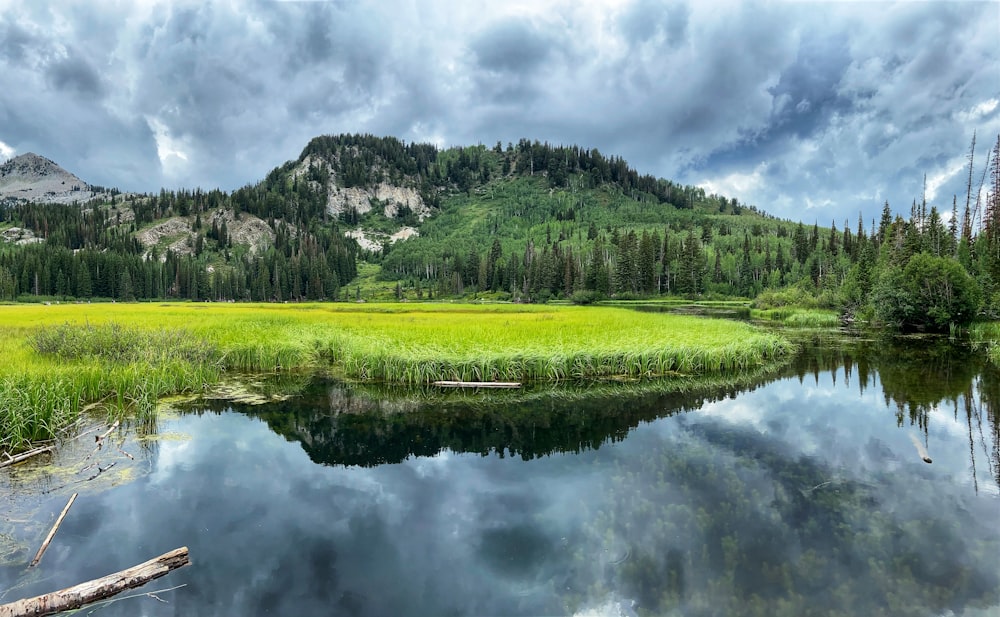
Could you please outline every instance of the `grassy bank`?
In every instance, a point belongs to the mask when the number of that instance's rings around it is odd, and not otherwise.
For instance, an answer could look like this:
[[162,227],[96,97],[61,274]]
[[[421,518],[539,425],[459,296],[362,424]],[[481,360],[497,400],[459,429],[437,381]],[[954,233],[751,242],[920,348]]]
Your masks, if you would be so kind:
[[782,307],[771,309],[751,309],[750,316],[754,319],[774,321],[789,327],[802,328],[822,328],[837,327],[841,324],[839,312],[833,310],[814,308]]
[[745,369],[784,356],[791,347],[783,338],[738,323],[600,307],[555,307],[522,305],[362,304],[249,305],[245,304],[83,304],[79,305],[0,306],[0,414],[0,450],[18,449],[29,443],[51,437],[76,418],[86,405],[96,403],[110,414],[150,414],[158,397],[173,393],[199,391],[228,371],[263,371],[329,368],[358,380],[421,385],[437,379],[545,381],[619,375],[716,374]]
[[975,348],[985,350],[990,361],[996,366],[1000,366],[1000,322],[994,321],[988,322],[979,322],[971,324],[968,331],[970,341]]

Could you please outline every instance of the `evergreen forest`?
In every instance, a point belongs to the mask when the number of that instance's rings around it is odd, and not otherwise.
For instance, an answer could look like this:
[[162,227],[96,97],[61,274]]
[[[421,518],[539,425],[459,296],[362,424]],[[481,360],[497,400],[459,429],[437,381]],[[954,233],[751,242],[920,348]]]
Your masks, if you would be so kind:
[[[29,241],[0,241],[0,300],[13,301],[121,300],[283,301],[379,299],[382,291],[399,300],[474,299],[522,302],[626,300],[675,296],[693,299],[753,298],[762,307],[798,306],[836,309],[846,317],[893,328],[939,330],[1000,316],[1000,135],[983,162],[975,159],[975,139],[969,153],[968,192],[940,205],[916,196],[904,218],[885,203],[879,218],[838,221],[791,221],[778,219],[734,197],[706,193],[704,189],[641,174],[621,158],[590,149],[529,141],[446,148],[369,135],[338,135],[313,138],[298,158],[271,171],[261,182],[232,191],[162,190],[157,194],[110,193],[100,201],[67,205],[7,201],[0,209],[0,234],[29,233]],[[419,207],[376,197],[392,186],[419,196]],[[332,197],[351,191],[367,203],[333,207]],[[151,241],[142,234],[172,221],[179,223]],[[408,239],[391,242],[391,235],[406,228],[414,231]],[[233,231],[256,228],[256,237]]]

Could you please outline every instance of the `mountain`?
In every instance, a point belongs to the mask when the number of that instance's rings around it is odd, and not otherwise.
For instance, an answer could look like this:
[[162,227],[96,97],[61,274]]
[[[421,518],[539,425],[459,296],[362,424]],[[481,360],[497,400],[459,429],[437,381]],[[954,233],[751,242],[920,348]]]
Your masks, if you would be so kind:
[[[735,199],[637,172],[621,158],[578,146],[558,146],[536,141],[446,148],[369,135],[332,135],[313,138],[297,158],[274,169],[260,181],[229,193],[197,189],[143,194],[103,193],[77,207],[21,200],[0,210],[0,298],[26,296],[248,300],[386,299],[487,296],[499,300],[544,301],[550,298],[645,297],[664,293],[754,296],[760,290],[804,280],[842,279],[851,263],[840,251],[853,248],[852,233],[779,221]],[[75,187],[73,176],[45,158],[25,155],[5,164],[7,186],[50,195],[43,182]]]
[[[297,158],[274,169],[261,181],[229,193],[197,189],[143,194],[99,193],[87,202],[74,199],[96,191],[47,159],[29,154],[0,167],[5,202],[0,202],[0,301],[80,298],[287,301],[318,300],[396,300],[448,298],[525,302],[619,300],[670,295],[703,298],[754,298],[758,305],[839,308],[847,313],[898,327],[946,330],[982,314],[995,320],[1000,314],[1000,176],[992,170],[981,233],[973,234],[973,214],[945,216],[932,205],[914,201],[909,220],[893,216],[887,202],[877,226],[805,224],[779,220],[736,199],[637,172],[623,158],[586,148],[528,141],[446,148],[369,135],[331,135],[312,139]],[[999,136],[990,161],[1000,160]]]
[[[102,193],[76,207],[54,202],[53,183],[81,195],[93,193],[84,183],[45,158],[27,154],[4,165],[6,190],[42,195],[37,201],[11,200],[0,211],[0,297],[43,296],[265,300],[338,299],[346,296],[341,289],[349,285],[352,298],[385,299],[491,294],[498,299],[537,301],[580,291],[612,296],[706,292],[709,247],[716,248],[716,282],[721,293],[738,293],[768,279],[761,241],[755,243],[756,274],[747,278],[748,265],[733,257],[744,235],[790,237],[773,231],[779,223],[738,201],[636,172],[622,158],[575,146],[554,146],[524,139],[516,144],[444,148],[369,135],[335,135],[313,138],[297,159],[277,167],[259,182],[232,192],[185,190],[142,195]],[[788,250],[789,239],[775,242],[779,264]]]
[[[379,282],[396,285],[395,296],[421,298],[423,293],[450,296],[489,294],[494,298],[533,301],[585,292],[619,296],[707,292],[705,249],[718,247],[718,293],[753,293],[753,288],[765,286],[780,244],[781,263],[789,263],[791,227],[729,197],[708,194],[702,189],[639,173],[620,158],[577,146],[559,146],[522,139],[517,144],[457,147],[440,150],[428,144],[407,144],[395,139],[362,134],[315,137],[298,158],[269,175],[265,185],[299,187],[314,193],[351,237],[368,251],[363,260],[380,267],[354,287],[356,296],[364,286],[379,288]],[[751,277],[750,264],[739,261],[745,235],[755,238],[749,258],[759,261]],[[765,235],[788,239],[771,242],[770,254],[761,241]],[[406,199],[385,190],[387,185],[406,192]],[[361,199],[345,200],[342,196],[351,190]]]
[[65,204],[90,200],[99,194],[93,187],[47,158],[29,152],[11,159],[0,165],[0,202],[7,200],[24,200],[34,202],[61,203]]

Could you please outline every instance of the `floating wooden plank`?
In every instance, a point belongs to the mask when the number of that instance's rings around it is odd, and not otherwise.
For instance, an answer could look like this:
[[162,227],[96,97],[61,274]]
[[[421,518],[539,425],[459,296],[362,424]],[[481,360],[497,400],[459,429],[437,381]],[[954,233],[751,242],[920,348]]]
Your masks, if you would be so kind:
[[54,524],[31,562],[30,561],[29,567],[33,567],[37,565],[45,552],[66,515],[68,511],[73,504],[78,495],[76,492],[71,497]]
[[0,606],[0,617],[20,617],[49,615],[78,608],[87,604],[113,596],[128,589],[139,587],[176,569],[189,564],[188,547],[181,547],[138,565],[106,576],[55,592],[6,604]]
[[433,385],[438,387],[459,388],[520,388],[522,384],[519,382],[479,382],[457,381],[434,381]]
[[9,457],[6,460],[0,461],[0,468],[15,464],[42,453],[54,451],[54,446],[44,446],[46,447],[37,448],[15,456],[6,455]]

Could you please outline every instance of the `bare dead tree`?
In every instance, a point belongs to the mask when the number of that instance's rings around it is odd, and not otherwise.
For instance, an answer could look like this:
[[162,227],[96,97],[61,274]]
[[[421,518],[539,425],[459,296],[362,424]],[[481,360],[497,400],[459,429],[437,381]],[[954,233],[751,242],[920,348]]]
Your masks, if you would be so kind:
[[970,211],[971,193],[973,176],[976,135],[974,131],[968,157],[969,161],[969,171],[967,183],[967,197],[964,211],[963,234],[963,238],[968,241],[971,241],[971,235],[973,224]]

